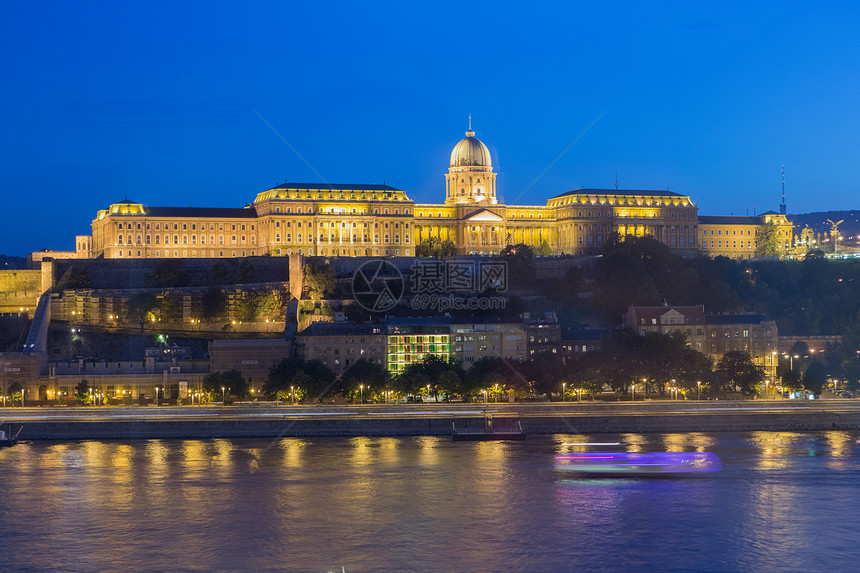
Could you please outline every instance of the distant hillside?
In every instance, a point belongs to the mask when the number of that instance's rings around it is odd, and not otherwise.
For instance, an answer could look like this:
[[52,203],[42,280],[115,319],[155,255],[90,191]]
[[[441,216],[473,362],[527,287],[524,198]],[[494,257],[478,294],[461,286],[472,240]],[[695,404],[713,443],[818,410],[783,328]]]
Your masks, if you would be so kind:
[[26,268],[26,261],[25,257],[14,256],[0,255],[0,270],[18,270]]
[[841,234],[845,237],[857,237],[860,233],[860,210],[850,210],[846,211],[839,211],[817,212],[795,215],[787,215],[796,227],[794,232],[797,233],[806,226],[809,226],[814,232],[819,233],[829,232],[831,225],[827,220],[829,219],[834,222],[843,221],[839,227]]

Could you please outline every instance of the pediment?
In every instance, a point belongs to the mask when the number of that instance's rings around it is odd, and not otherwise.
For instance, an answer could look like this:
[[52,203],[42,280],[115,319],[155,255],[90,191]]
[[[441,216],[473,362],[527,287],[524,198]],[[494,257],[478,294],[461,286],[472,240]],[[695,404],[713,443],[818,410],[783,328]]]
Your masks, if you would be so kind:
[[502,222],[503,218],[497,214],[493,212],[486,209],[480,209],[467,216],[465,220],[472,222]]

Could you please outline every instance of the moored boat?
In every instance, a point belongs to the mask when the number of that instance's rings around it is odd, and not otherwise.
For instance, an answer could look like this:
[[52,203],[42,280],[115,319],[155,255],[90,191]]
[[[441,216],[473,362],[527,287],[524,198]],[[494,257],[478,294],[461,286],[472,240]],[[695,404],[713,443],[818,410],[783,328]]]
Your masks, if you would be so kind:
[[483,441],[506,440],[524,440],[526,436],[520,420],[516,418],[498,418],[494,419],[490,416],[485,415],[484,419],[476,424],[474,420],[463,419],[460,423],[455,419],[452,423],[452,437],[454,441]]
[[6,447],[15,445],[18,441],[18,437],[23,427],[22,425],[18,430],[13,436],[11,432],[11,427],[9,431],[0,429],[0,447]]

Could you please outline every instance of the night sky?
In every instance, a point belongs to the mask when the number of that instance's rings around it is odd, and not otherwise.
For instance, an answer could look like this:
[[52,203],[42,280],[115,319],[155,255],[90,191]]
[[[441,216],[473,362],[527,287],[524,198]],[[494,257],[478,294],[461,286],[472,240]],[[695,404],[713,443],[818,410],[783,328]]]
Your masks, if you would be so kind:
[[548,197],[579,187],[627,189],[666,189],[691,196],[703,215],[739,215],[779,208],[782,163],[785,167],[788,213],[856,208],[860,173],[857,142],[860,124],[860,3],[842,2],[632,3],[376,2],[143,2],[76,2],[5,2],[0,15],[0,122],[0,178],[3,188],[0,254],[21,255],[41,248],[74,249],[74,234],[88,234],[95,212],[127,197],[151,206],[245,206],[261,191],[282,182],[385,183],[405,190],[416,202],[442,202],[450,149],[464,136],[470,113],[477,136],[491,148],[501,201],[544,205]]

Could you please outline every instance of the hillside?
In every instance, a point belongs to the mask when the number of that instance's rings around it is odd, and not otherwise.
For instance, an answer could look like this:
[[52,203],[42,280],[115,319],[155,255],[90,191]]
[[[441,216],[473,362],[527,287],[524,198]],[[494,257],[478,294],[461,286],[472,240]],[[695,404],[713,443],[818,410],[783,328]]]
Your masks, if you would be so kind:
[[860,234],[860,210],[845,210],[839,211],[815,212],[788,216],[795,226],[795,233],[799,233],[805,226],[809,226],[816,233],[822,233],[829,232],[831,225],[828,221],[828,219],[835,222],[844,221],[839,227],[842,234],[847,240],[852,240]]

